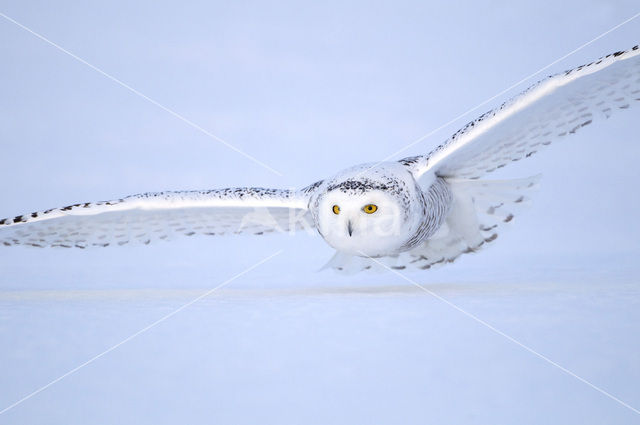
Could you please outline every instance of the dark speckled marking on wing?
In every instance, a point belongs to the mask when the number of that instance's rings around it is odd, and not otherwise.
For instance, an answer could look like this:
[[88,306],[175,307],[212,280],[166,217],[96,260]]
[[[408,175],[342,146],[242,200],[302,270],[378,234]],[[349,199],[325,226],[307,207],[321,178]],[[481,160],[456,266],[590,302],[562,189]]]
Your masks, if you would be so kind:
[[[410,169],[415,175],[420,176],[433,165],[438,176],[475,179],[511,163],[531,156],[543,146],[547,146],[593,123],[597,116],[609,117],[614,109],[627,109],[640,98],[636,93],[640,93],[640,57],[637,45],[626,51],[617,51],[594,61],[546,78],[533,85],[522,93],[465,125],[427,155],[408,157],[398,161]],[[539,88],[546,90],[553,81],[570,82],[565,87],[576,87],[574,91],[583,86],[570,86],[574,82],[587,75],[596,76],[604,75],[585,91],[573,93],[569,88],[567,98],[559,97],[553,109],[532,110],[535,115],[518,127],[508,125],[514,118],[506,116],[502,127],[497,116],[504,117],[504,112],[526,100],[529,95],[533,96]],[[473,145],[480,139],[484,144],[483,136],[493,138],[490,145]],[[464,136],[466,145],[459,149],[458,143]],[[557,90],[553,90],[543,95],[542,100]],[[486,123],[484,130],[476,130],[480,125]],[[592,73],[595,65],[601,68]],[[613,63],[621,66],[609,68]],[[473,139],[466,139],[469,134]]]
[[[167,240],[174,236],[192,236],[198,234],[237,234],[241,233],[264,234],[274,231],[289,231],[292,225],[297,228],[302,225],[312,226],[313,222],[308,218],[304,223],[290,220],[290,215],[305,213],[302,207],[309,196],[299,191],[257,188],[231,188],[200,191],[168,192],[150,192],[114,200],[92,203],[88,202],[71,204],[64,207],[26,214],[0,220],[0,243],[5,246],[21,245],[37,247],[49,246],[84,249],[88,247],[122,246],[133,243],[148,244],[154,240]],[[262,210],[262,215],[254,213]]]

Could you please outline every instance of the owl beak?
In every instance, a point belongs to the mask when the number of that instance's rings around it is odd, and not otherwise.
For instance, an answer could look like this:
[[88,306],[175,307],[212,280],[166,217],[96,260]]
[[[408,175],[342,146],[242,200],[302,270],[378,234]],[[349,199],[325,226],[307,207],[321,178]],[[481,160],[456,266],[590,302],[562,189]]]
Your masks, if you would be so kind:
[[347,230],[350,237],[352,236],[353,230],[352,225],[350,220],[348,221]]

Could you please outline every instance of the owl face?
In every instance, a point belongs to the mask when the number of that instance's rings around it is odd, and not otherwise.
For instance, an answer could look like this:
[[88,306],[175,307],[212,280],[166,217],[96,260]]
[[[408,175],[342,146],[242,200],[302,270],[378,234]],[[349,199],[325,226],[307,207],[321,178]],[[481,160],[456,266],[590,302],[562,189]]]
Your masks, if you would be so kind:
[[339,251],[355,255],[376,257],[402,251],[405,244],[414,234],[423,217],[422,211],[423,203],[422,192],[407,169],[398,163],[375,164],[364,164],[344,170],[326,181],[311,202],[311,210],[318,230],[328,244]]
[[313,202],[312,212],[316,221],[316,226],[326,242],[339,251],[356,255],[376,257],[402,251],[404,244],[413,236],[423,217],[422,210],[423,202],[422,193],[410,173],[399,164],[389,163],[372,168],[367,164],[343,171],[328,181]]
[[376,256],[382,253],[393,251],[396,246],[404,240],[403,236],[406,232],[403,209],[401,205],[396,198],[380,190],[375,189],[361,193],[353,193],[336,190],[328,192],[323,196],[318,205],[318,221],[320,233],[331,246],[340,251],[361,255]]

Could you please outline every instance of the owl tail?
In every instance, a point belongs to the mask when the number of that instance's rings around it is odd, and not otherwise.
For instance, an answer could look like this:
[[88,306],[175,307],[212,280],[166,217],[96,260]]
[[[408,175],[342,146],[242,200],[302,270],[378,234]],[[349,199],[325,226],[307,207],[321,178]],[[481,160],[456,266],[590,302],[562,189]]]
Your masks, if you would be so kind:
[[332,269],[342,274],[351,275],[363,271],[370,271],[381,272],[388,268],[396,269],[398,260],[400,259],[400,256],[396,256],[378,257],[374,259],[337,251],[333,256],[320,270]]
[[345,274],[354,274],[360,271],[368,269],[370,265],[365,257],[364,258],[338,251],[331,257],[331,259],[319,270],[333,269],[338,272]]
[[337,252],[322,269],[330,268],[345,274],[351,274],[366,270],[374,270],[416,268],[425,269],[453,262],[462,254],[475,252],[498,238],[499,232],[512,223],[516,214],[529,204],[528,194],[536,188],[541,176],[538,175],[522,179],[494,180],[447,179],[453,196],[453,202],[448,216],[438,231],[422,244],[408,251],[392,257],[385,257],[373,259]]

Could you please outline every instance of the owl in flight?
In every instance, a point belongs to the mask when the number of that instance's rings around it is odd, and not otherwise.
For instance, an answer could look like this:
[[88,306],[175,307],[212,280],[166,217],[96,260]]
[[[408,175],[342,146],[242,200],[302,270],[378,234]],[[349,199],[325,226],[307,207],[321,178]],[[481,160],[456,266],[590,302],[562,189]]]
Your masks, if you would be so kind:
[[413,267],[424,269],[452,262],[462,254],[474,252],[495,240],[504,225],[512,221],[515,213],[537,181],[537,177],[508,180],[486,180],[481,177],[512,162],[527,158],[553,142],[572,135],[590,124],[640,100],[640,48],[636,46],[629,50],[613,53],[593,62],[544,79],[521,94],[467,124],[429,154],[410,157],[397,161],[358,165],[299,190],[242,188],[146,193],[103,202],[88,202],[0,219],[0,243],[6,246],[23,245],[37,247],[91,248],[166,240],[182,235],[217,235],[246,233],[260,235],[272,232],[318,232],[337,252],[326,266],[346,272],[355,272],[381,264],[398,269]]

